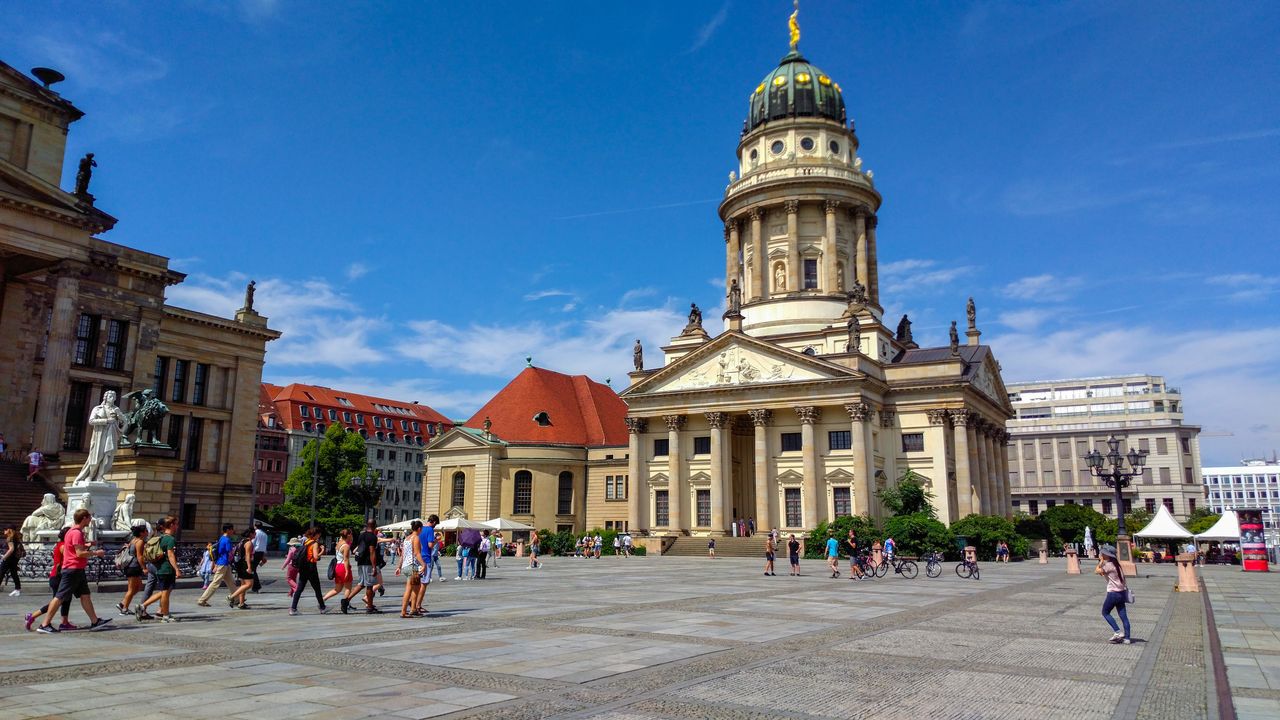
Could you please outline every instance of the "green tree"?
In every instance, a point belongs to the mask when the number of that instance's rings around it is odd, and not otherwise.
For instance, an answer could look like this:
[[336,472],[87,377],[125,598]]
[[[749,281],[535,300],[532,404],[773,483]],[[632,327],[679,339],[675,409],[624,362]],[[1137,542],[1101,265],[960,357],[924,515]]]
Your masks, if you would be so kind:
[[955,555],[954,534],[945,525],[926,512],[897,515],[886,520],[884,527],[884,536],[894,538],[899,555],[919,556],[934,550]]
[[913,471],[908,470],[898,481],[894,487],[886,487],[877,491],[876,495],[886,509],[895,515],[911,515],[923,513],[932,518],[936,518],[936,512],[931,503],[934,498],[933,493],[926,489],[921,482],[921,477]]
[[844,541],[850,529],[854,530],[860,545],[869,547],[880,535],[880,530],[876,523],[866,515],[842,516],[830,522],[822,522],[806,537],[804,556],[808,559],[821,559],[825,557],[825,544],[828,536],[830,530],[841,544],[840,551],[841,556],[847,556]]
[[976,514],[971,514],[951,525],[951,531],[957,537],[966,537],[969,545],[975,546],[979,560],[993,560],[995,556],[996,542],[1003,541],[1009,545],[1011,557],[1025,557],[1029,546],[1029,540],[1018,533],[1013,522],[1002,517]]
[[1208,531],[1221,517],[1221,515],[1212,513],[1199,507],[1192,515],[1185,526],[1187,530],[1193,534],[1198,534]]
[[1105,516],[1090,507],[1074,504],[1065,504],[1046,509],[1039,518],[1047,524],[1052,534],[1050,545],[1051,552],[1059,550],[1064,543],[1083,543],[1086,526],[1097,530],[1106,520]]
[[330,537],[345,527],[357,528],[363,525],[364,502],[365,496],[361,485],[367,469],[366,441],[358,434],[347,432],[341,425],[336,423],[329,426],[322,438],[308,442],[301,451],[301,462],[289,475],[284,486],[285,502],[270,511],[305,527],[310,519],[312,495],[313,468],[316,468],[316,524]]

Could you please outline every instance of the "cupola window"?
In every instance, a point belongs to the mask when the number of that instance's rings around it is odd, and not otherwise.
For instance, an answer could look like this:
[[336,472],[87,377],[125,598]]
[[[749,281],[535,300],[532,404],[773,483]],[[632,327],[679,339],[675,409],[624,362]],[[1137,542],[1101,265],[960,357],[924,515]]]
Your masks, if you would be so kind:
[[809,137],[804,137],[800,142],[801,147],[805,152],[810,152],[815,148],[815,143],[813,139]]
[[773,155],[780,155],[784,151],[785,147],[784,141],[777,140],[772,143],[770,148]]
[[838,142],[834,140],[829,143],[829,148],[832,154],[836,155],[840,155],[840,146]]

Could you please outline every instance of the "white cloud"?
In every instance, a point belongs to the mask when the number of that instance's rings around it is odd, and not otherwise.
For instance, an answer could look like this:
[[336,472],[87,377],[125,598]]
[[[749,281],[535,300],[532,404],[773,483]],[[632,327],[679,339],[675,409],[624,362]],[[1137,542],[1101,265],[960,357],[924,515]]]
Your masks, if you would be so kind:
[[1053,183],[1042,181],[1024,180],[1015,183],[1006,189],[1002,197],[1002,205],[1007,212],[1017,217],[1039,217],[1121,206],[1164,197],[1168,192],[1155,188],[1140,188],[1125,190],[1104,190],[1082,183]]
[[361,262],[355,262],[347,267],[346,274],[347,279],[354,281],[366,275],[370,272],[370,268],[365,264]]
[[1000,313],[996,318],[996,323],[1004,325],[1020,332],[1029,332],[1034,330],[1051,317],[1054,313],[1048,310],[1038,309],[1025,309],[1023,310],[1011,311]]
[[524,301],[533,301],[550,297],[574,297],[574,294],[568,291],[553,289],[547,289],[528,293],[523,296]]
[[1053,302],[1067,300],[1083,283],[1083,279],[1076,277],[1062,277],[1049,274],[1044,274],[1017,279],[1005,286],[1002,291],[1006,296],[1022,300]]
[[81,86],[112,93],[160,80],[168,74],[168,63],[161,58],[133,45],[122,35],[108,31],[93,31],[74,25],[49,28],[44,32],[18,39],[36,56],[44,59],[45,64],[59,70],[70,80]]
[[650,297],[658,294],[657,289],[652,287],[641,287],[632,289],[625,292],[619,301],[619,305],[623,306],[629,303],[645,297]]
[[702,25],[694,42],[689,51],[690,53],[695,52],[707,45],[721,25],[726,21],[728,12],[730,6],[730,2],[726,1],[709,21]]
[[1213,276],[1207,279],[1207,283],[1231,289],[1227,296],[1231,300],[1240,301],[1257,301],[1280,291],[1280,277],[1270,276],[1265,276],[1255,273],[1236,273]]
[[957,279],[972,273],[975,268],[971,266],[938,267],[938,261],[921,259],[905,259],[879,265],[879,274],[883,291],[881,295],[890,296],[909,293],[913,295],[940,290]]

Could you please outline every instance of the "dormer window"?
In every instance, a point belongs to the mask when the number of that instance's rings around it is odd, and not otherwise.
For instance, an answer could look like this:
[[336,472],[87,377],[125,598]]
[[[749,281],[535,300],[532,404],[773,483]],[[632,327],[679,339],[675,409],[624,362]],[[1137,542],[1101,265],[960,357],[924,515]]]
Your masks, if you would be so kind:
[[817,352],[813,345],[805,348],[802,352],[806,355],[811,356],[816,356]]
[[533,421],[535,422],[540,426],[546,427],[551,425],[551,421],[549,415],[546,411],[541,411],[533,416]]

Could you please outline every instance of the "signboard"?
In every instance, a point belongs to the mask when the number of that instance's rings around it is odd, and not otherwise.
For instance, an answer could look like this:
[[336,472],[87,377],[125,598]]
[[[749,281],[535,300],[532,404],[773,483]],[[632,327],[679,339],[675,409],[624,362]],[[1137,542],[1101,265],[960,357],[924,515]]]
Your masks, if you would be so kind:
[[1247,571],[1268,572],[1268,559],[1261,510],[1253,509],[1237,510],[1240,532],[1240,545],[1242,557],[1242,570]]

